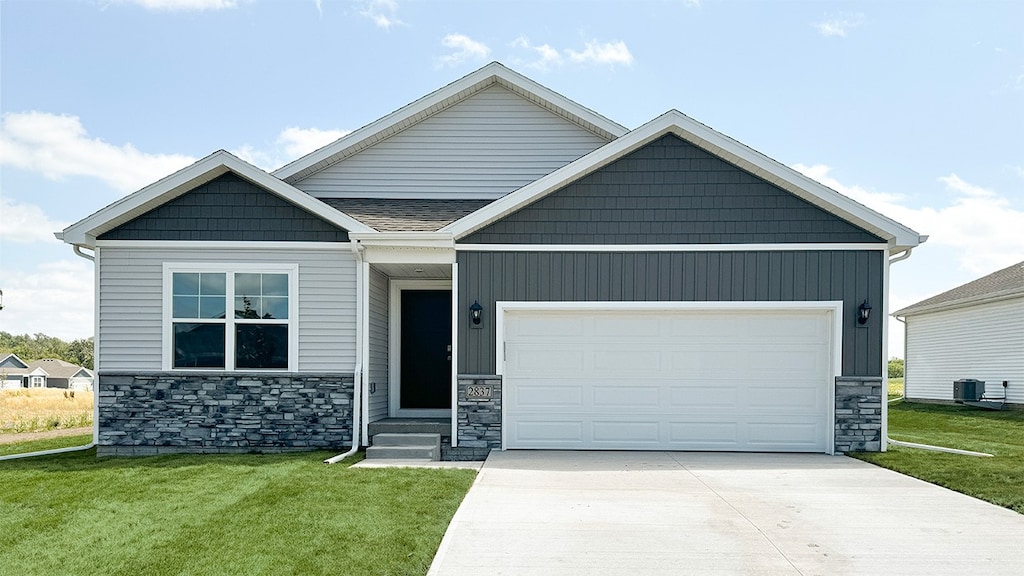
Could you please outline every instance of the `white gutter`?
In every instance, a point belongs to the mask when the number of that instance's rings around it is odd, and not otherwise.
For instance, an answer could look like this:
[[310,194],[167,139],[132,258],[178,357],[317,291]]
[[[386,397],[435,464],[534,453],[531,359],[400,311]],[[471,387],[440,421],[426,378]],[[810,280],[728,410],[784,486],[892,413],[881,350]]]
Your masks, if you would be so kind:
[[71,447],[47,450],[26,453],[9,455],[5,456],[0,456],[0,461],[4,461],[25,458],[50,455],[87,450],[96,446],[95,441],[83,446]]
[[324,460],[324,464],[335,464],[356,453],[360,449],[361,427],[360,417],[362,409],[363,365],[360,351],[364,333],[362,308],[363,304],[365,283],[369,281],[363,271],[363,259],[359,240],[351,239],[351,247],[356,260],[356,361],[354,375],[354,394],[352,406],[352,447],[346,452]]
[[73,245],[73,249],[75,254],[81,257],[90,261],[95,262],[95,257],[84,253],[81,249],[82,247],[76,244],[77,245]]

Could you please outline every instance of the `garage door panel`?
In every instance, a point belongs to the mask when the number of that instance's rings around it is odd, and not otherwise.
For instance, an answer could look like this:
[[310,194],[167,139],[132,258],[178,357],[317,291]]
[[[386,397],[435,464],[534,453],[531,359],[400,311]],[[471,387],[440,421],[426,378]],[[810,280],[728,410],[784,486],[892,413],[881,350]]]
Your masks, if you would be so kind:
[[[822,310],[754,311],[596,311],[581,309],[554,313],[540,310],[508,312],[506,316],[504,382],[505,447],[516,448],[826,451],[833,347],[830,314]],[[572,328],[559,332],[552,327],[563,321]],[[547,317],[548,323],[535,321],[533,317]]]

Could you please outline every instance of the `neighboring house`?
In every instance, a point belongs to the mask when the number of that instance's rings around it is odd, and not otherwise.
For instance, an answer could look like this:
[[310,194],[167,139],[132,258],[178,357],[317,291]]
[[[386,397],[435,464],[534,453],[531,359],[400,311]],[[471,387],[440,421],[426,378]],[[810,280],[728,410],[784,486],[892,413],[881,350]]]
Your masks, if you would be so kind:
[[1024,261],[897,311],[892,314],[905,323],[905,397],[909,400],[953,401],[953,382],[962,379],[975,379],[985,381],[986,396],[998,398],[1004,394],[1003,381],[1007,382],[1005,393],[1007,403],[1024,405]]
[[93,380],[93,374],[86,368],[58,359],[42,359],[26,363],[13,353],[0,360],[0,373],[3,389],[32,388],[56,388],[88,391],[92,390]]
[[[479,458],[492,449],[634,449],[840,452],[884,449],[883,377],[889,258],[923,242],[917,233],[674,110],[631,131],[495,62],[270,174],[221,150],[89,216],[58,234],[65,242],[94,252],[97,281],[98,439],[100,454],[340,448],[355,436],[365,446],[374,427],[397,418],[452,419],[444,452],[448,458]],[[857,317],[869,306],[875,311],[862,324]]]

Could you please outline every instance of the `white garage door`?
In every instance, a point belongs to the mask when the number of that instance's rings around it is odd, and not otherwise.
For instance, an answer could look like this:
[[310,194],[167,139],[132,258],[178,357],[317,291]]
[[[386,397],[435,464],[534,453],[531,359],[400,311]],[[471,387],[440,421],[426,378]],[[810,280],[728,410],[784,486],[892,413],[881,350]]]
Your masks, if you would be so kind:
[[506,448],[625,449],[828,452],[833,346],[831,311],[818,309],[752,310],[596,310],[508,309],[504,317],[504,440]]

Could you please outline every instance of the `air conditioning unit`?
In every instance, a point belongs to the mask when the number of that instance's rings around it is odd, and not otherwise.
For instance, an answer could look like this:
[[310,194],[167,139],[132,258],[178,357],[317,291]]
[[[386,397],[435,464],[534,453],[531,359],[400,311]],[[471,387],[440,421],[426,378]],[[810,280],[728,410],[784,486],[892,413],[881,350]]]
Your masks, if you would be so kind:
[[977,402],[981,401],[984,395],[985,387],[985,382],[975,379],[960,379],[953,382],[953,398],[956,403],[973,402]]

